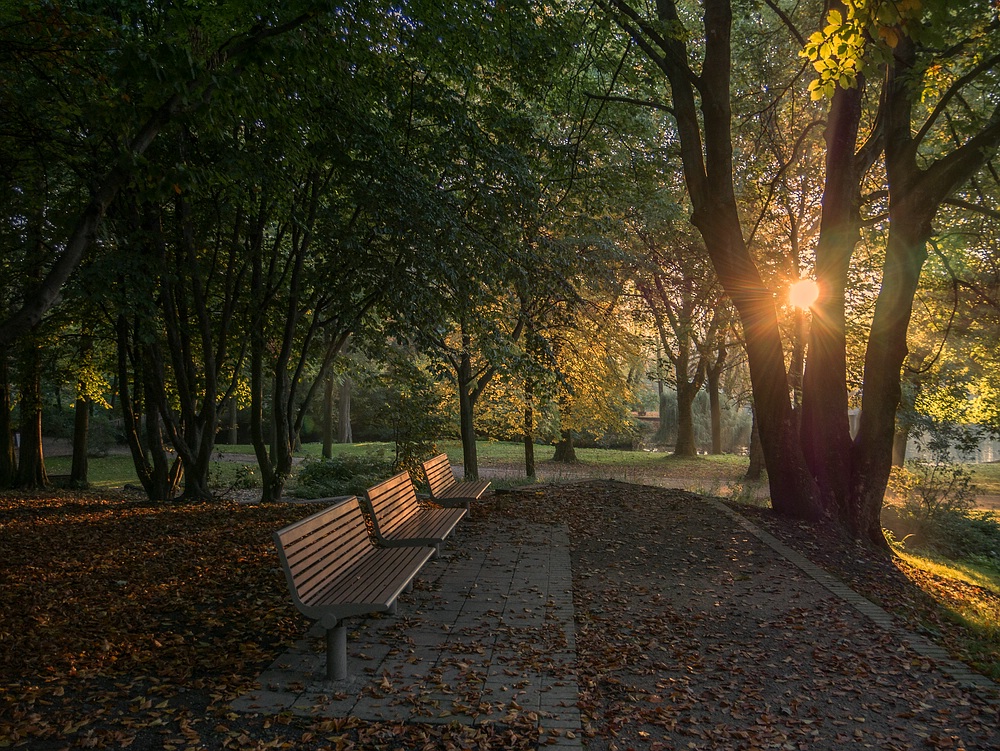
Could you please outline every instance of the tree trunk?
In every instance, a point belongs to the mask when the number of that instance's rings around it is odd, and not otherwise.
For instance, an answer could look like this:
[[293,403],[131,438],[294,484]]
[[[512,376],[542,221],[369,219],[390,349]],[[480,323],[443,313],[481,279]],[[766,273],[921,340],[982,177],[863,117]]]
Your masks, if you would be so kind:
[[238,402],[235,394],[230,396],[228,404],[228,442],[230,446],[239,445],[239,415]]
[[[166,454],[156,408],[149,399],[150,390],[145,382],[144,364],[135,349],[130,348],[130,328],[124,315],[119,315],[116,326],[118,367],[117,386],[125,433],[138,479],[151,502],[172,499],[182,472],[180,460],[176,458],[172,465]],[[130,388],[130,379],[135,387]],[[130,364],[133,378],[130,378]]]
[[680,457],[693,457],[697,455],[695,439],[693,413],[693,404],[699,389],[686,381],[687,375],[678,372],[677,391],[677,404],[678,412],[677,435],[673,455]]
[[744,479],[748,481],[759,481],[762,476],[764,465],[764,459],[763,450],[760,443],[760,438],[758,424],[756,414],[756,408],[752,412],[752,428],[750,442],[748,450],[749,458],[749,465],[746,473]]
[[344,444],[349,444],[353,443],[353,435],[351,417],[352,382],[349,376],[345,375],[343,380],[340,385],[339,394],[338,419],[338,442]]
[[91,403],[87,396],[79,395],[75,403],[74,410],[74,425],[70,481],[71,487],[87,488],[88,484],[88,450],[89,430]]
[[815,272],[820,294],[812,308],[807,362],[804,373],[800,431],[801,441],[807,462],[819,488],[821,503],[826,510],[842,519],[847,516],[846,507],[849,491],[851,438],[848,411],[845,294],[851,257],[860,236],[860,196],[862,176],[878,152],[875,148],[856,152],[864,84],[862,75],[857,86],[851,89],[838,88],[831,103],[826,132],[826,171],[819,241],[816,252]]
[[711,431],[711,452],[714,456],[723,454],[722,440],[721,397],[720,390],[721,368],[712,367],[706,373],[710,407]]
[[11,389],[8,357],[6,353],[0,353],[0,488],[11,487],[16,481],[17,465],[11,418]]
[[892,467],[905,467],[907,447],[910,429],[909,425],[898,424],[893,438],[892,455]]
[[41,353],[30,338],[23,343],[23,355],[20,394],[20,446],[16,486],[24,489],[43,488],[48,484],[44,463],[42,436]]
[[[688,65],[689,51],[681,36],[664,38],[667,53],[655,60],[669,81],[686,185],[694,210],[690,221],[698,228],[722,286],[733,301],[743,328],[760,433],[768,474],[772,507],[783,515],[814,519],[821,517],[819,491],[805,461],[794,424],[775,301],[753,261],[743,236],[734,188],[731,94],[732,51],[731,47],[732,7],[726,0],[704,0],[705,47],[701,75],[695,76]],[[682,21],[672,0],[660,0],[656,5],[659,20],[672,24]],[[701,99],[700,109],[695,97],[695,79]],[[629,19],[625,28],[635,28]]]
[[460,355],[458,374],[458,384],[460,407],[460,432],[463,450],[463,463],[465,479],[478,479],[478,466],[476,436],[474,425],[474,401],[471,391],[473,387],[471,356],[466,348]]
[[568,430],[561,431],[561,439],[556,443],[553,461],[563,463],[576,463],[578,460],[575,451],[573,432]]
[[324,383],[323,414],[322,445],[322,459],[330,459],[332,456],[333,431],[334,391],[334,384],[332,376],[328,375]]
[[532,479],[536,477],[534,446],[533,436],[534,430],[533,397],[533,386],[530,379],[525,381],[525,402],[523,428],[523,434],[525,465],[525,469],[526,477]]
[[901,370],[907,353],[906,334],[921,270],[927,255],[926,242],[932,232],[928,218],[890,207],[890,229],[882,286],[877,300],[864,365],[864,390],[858,435],[854,444],[851,506],[847,520],[856,535],[880,547],[886,546],[879,516],[892,463],[892,448],[895,434],[896,414],[901,395]]
[[672,425],[668,424],[667,418],[669,407],[669,400],[663,388],[664,384],[661,378],[658,382],[659,424],[656,432],[653,437],[653,442],[660,445],[664,445],[676,442],[676,431]]
[[[86,393],[86,385],[82,378],[78,381],[77,390],[77,397],[74,408],[74,426],[70,483],[71,487],[80,487],[84,488],[88,486],[88,475],[89,429],[92,404]],[[79,359],[82,368],[90,368],[93,348],[93,336],[87,331],[82,338]]]

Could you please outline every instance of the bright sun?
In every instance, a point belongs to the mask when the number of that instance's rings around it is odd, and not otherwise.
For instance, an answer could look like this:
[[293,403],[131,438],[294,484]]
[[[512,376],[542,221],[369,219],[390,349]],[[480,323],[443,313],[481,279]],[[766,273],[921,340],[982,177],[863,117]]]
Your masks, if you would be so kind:
[[814,280],[808,279],[803,279],[789,286],[789,300],[792,305],[801,309],[806,309],[811,307],[817,299],[819,294],[819,289],[818,285]]

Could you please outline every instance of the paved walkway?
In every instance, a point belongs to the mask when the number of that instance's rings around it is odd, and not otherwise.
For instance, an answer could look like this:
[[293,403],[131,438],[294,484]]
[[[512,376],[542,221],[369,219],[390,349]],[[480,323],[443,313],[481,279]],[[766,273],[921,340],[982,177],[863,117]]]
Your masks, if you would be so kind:
[[576,653],[569,544],[565,527],[506,521],[499,527],[466,520],[445,543],[442,556],[426,565],[411,592],[400,596],[397,616],[349,619],[348,647],[349,677],[344,681],[326,682],[322,629],[315,628],[260,676],[260,689],[233,702],[235,711],[271,713],[290,711],[298,715],[321,717],[355,717],[366,720],[430,722],[475,724],[524,717],[539,724],[545,748],[580,748],[580,718],[574,669]]
[[[289,711],[304,716],[327,718],[352,716],[373,721],[481,724],[526,719],[540,727],[539,748],[582,749],[570,545],[565,526],[494,517],[489,522],[465,521],[458,527],[438,560],[427,563],[412,592],[401,596],[397,616],[350,619],[348,639],[349,679],[337,683],[324,680],[325,656],[321,629],[315,628],[260,676],[260,688],[233,703],[236,711],[270,713]],[[778,610],[806,595],[819,598],[835,596],[859,619],[914,649],[957,683],[983,696],[996,696],[997,685],[947,657],[946,653],[924,638],[898,629],[890,615],[721,503],[709,500],[695,510],[700,530],[709,518],[727,534],[707,545],[693,547],[701,558],[700,571],[728,571],[733,564],[723,543],[741,528],[766,546],[772,555],[745,557],[766,567],[769,597]],[[690,609],[694,589],[671,585],[664,594]],[[616,569],[601,572],[616,581],[632,576]],[[577,540],[582,545],[607,545],[608,539]],[[784,577],[773,574],[778,568],[796,573]]]

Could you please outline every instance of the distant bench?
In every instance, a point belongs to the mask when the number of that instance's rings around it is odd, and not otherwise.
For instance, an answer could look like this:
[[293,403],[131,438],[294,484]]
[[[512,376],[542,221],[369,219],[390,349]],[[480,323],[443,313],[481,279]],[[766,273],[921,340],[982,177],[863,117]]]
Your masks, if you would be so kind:
[[470,507],[471,501],[478,500],[489,487],[490,481],[458,481],[454,476],[448,456],[442,453],[423,462],[422,467],[430,490],[431,498],[436,504],[446,507],[462,506],[466,508]]
[[372,542],[357,496],[346,500],[275,532],[274,539],[294,603],[303,614],[318,621],[326,631],[327,662],[326,673],[328,679],[341,680],[347,677],[346,629],[343,618],[378,612],[395,613],[397,598],[410,584],[423,565],[437,553],[432,544],[390,548],[379,548]]
[[441,544],[467,512],[466,508],[425,508],[420,505],[412,482],[408,473],[404,471],[366,491],[368,516],[373,523],[373,532],[378,543],[387,547],[422,545],[432,545],[439,553]]

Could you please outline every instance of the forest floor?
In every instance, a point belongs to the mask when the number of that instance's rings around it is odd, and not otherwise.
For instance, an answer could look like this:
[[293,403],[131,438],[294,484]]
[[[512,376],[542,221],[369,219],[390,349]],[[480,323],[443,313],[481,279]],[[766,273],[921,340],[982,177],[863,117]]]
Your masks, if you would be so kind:
[[[691,749],[842,748],[846,743],[884,749],[936,748],[997,749],[1000,745],[996,683],[970,688],[909,645],[908,632],[931,634],[956,658],[961,626],[941,615],[932,595],[914,584],[900,564],[844,542],[833,531],[803,527],[759,509],[741,508],[739,513],[894,614],[892,627],[877,626],[773,546],[765,544],[719,503],[682,491],[602,480],[538,486],[491,494],[473,512],[473,521],[489,529],[491,519],[565,527],[570,541],[577,646],[575,671],[586,751]],[[361,721],[356,718],[233,712],[231,702],[255,686],[262,671],[307,631],[308,623],[293,609],[272,548],[270,532],[305,515],[302,505],[237,503],[153,504],[130,492],[48,492],[0,494],[0,718],[0,746],[46,751],[68,748],[198,749],[535,749],[539,745],[538,718],[525,714],[475,726]]]

